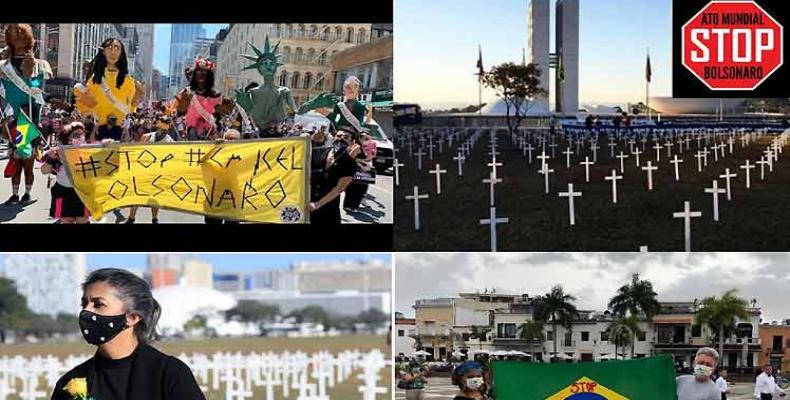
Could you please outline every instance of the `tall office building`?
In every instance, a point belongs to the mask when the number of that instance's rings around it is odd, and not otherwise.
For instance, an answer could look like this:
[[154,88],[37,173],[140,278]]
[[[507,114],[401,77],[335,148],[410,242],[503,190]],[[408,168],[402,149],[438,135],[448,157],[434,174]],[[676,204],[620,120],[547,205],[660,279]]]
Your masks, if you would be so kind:
[[546,91],[549,95],[534,100],[534,106],[530,109],[531,113],[545,113],[550,111],[549,103],[552,93],[550,93],[550,69],[555,67],[555,111],[559,113],[576,113],[578,109],[579,98],[578,94],[579,80],[579,0],[557,0],[555,7],[555,51],[551,53],[550,28],[550,0],[529,0],[528,7],[528,19],[526,49],[527,62],[536,64],[541,73],[540,82],[540,87]]
[[556,35],[555,40],[558,68],[561,63],[563,74],[557,73],[555,107],[557,112],[564,113],[577,113],[579,106],[579,79],[578,75],[579,67],[579,0],[557,0],[556,7]]
[[86,265],[85,254],[10,254],[5,256],[5,263],[2,276],[14,281],[18,292],[26,297],[28,308],[35,313],[47,314],[55,318],[60,312],[76,316],[80,309],[80,299],[82,295],[81,285],[86,275]]
[[213,266],[209,263],[197,260],[186,260],[183,265],[183,271],[181,277],[181,283],[187,286],[209,288],[213,288]]
[[171,30],[171,36],[169,66],[169,75],[168,96],[174,96],[178,90],[186,85],[186,81],[183,70],[194,62],[194,52],[196,39],[205,37],[205,31],[200,24],[193,24],[173,23]]

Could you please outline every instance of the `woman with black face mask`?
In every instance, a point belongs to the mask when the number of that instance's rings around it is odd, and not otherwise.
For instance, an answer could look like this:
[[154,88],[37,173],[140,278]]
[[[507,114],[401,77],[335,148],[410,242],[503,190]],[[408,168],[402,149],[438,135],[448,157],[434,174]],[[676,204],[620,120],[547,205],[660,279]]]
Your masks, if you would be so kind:
[[354,127],[346,126],[336,132],[332,145],[332,150],[328,151],[323,163],[325,167],[323,173],[313,176],[310,207],[311,215],[311,224],[326,226],[340,225],[341,221],[340,206],[340,194],[344,192],[351,182],[358,167],[354,159],[361,155],[362,149],[358,142],[359,133]]
[[96,270],[90,274],[83,285],[82,310],[79,316],[79,326],[85,340],[90,344],[98,346],[95,355],[60,378],[53,389],[52,400],[72,400],[78,398],[88,398],[106,400],[206,400],[189,367],[177,358],[163,354],[149,344],[156,336],[156,325],[162,310],[153,297],[149,286],[144,280],[125,270],[107,268]]

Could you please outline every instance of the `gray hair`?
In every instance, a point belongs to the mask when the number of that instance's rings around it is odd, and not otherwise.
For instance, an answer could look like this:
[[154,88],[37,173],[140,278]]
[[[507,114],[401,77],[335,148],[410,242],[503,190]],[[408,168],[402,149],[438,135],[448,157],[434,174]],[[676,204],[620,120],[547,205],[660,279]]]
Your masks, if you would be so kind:
[[123,302],[127,313],[136,314],[142,318],[134,327],[134,332],[139,342],[144,343],[149,343],[157,339],[156,326],[161,314],[161,308],[158,302],[154,299],[150,287],[146,281],[134,274],[126,270],[114,268],[102,268],[94,271],[89,274],[82,286],[83,291],[91,284],[99,282],[105,282],[115,290],[119,299]]
[[351,75],[353,76],[350,76],[344,81],[343,86],[351,85],[355,86],[359,88],[361,84],[360,80],[355,76]]
[[696,354],[695,359],[701,355],[704,355],[712,357],[718,362],[720,356],[718,352],[714,349],[709,347],[703,347],[699,349],[698,350]]

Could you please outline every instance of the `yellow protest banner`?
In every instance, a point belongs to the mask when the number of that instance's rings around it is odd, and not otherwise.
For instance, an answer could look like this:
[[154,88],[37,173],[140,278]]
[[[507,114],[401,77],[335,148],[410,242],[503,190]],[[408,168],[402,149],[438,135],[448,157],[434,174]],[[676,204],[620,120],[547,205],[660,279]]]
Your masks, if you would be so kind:
[[309,223],[309,212],[306,206],[309,200],[310,138],[298,137],[217,143],[211,142],[196,142],[113,144],[76,147],[66,146],[60,150],[69,175],[79,196],[96,219],[113,209],[135,205],[165,208],[229,219],[267,223]]

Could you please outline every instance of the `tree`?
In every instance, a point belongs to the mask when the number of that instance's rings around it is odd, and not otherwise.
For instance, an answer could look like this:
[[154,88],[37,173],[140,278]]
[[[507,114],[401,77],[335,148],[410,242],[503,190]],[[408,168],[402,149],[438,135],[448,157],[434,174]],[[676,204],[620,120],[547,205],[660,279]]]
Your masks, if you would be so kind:
[[386,322],[390,321],[390,316],[376,309],[370,309],[360,313],[357,317],[356,320],[368,326],[377,326]]
[[469,338],[476,339],[480,342],[479,343],[480,350],[482,350],[482,342],[486,341],[488,333],[492,330],[491,328],[482,326],[472,326]]
[[6,278],[0,278],[0,343],[5,342],[5,331],[11,329],[22,329],[26,328],[26,320],[32,316],[32,312],[28,308],[26,298],[22,295],[18,293],[14,281]]
[[289,315],[294,317],[301,323],[307,321],[314,323],[323,325],[325,330],[328,330],[330,326],[330,320],[329,316],[325,310],[321,306],[315,305],[308,305],[302,309],[294,311]]
[[185,331],[190,331],[204,329],[206,328],[206,317],[201,315],[197,315],[185,323],[183,327]]
[[720,357],[723,357],[724,338],[731,333],[735,326],[736,319],[746,320],[750,317],[747,310],[748,306],[747,300],[736,296],[737,289],[731,289],[726,292],[719,298],[712,296],[706,297],[702,300],[700,309],[695,316],[695,323],[701,325],[707,325],[713,333],[711,344],[718,341]]
[[610,342],[615,343],[615,358],[619,357],[618,348],[623,348],[630,342],[631,330],[627,319],[618,316],[607,328],[610,336]]
[[494,67],[483,75],[482,81],[486,86],[496,90],[498,97],[502,98],[506,105],[506,120],[511,137],[524,118],[531,105],[530,101],[540,96],[546,96],[548,92],[540,87],[540,77],[542,72],[536,64],[519,64],[508,62]]
[[558,285],[553,287],[549,293],[535,299],[535,319],[552,325],[553,343],[553,354],[555,358],[557,354],[557,325],[561,325],[566,328],[570,329],[573,320],[579,318],[579,314],[577,309],[573,303],[577,298],[573,295],[565,293],[562,286]]
[[225,315],[227,320],[237,316],[242,322],[257,322],[265,320],[271,320],[275,317],[282,314],[279,307],[280,306],[267,304],[252,300],[240,300],[235,307],[227,311]]
[[639,279],[639,274],[633,274],[631,282],[619,288],[616,295],[609,302],[608,307],[612,310],[614,314],[622,318],[627,317],[633,318],[634,322],[631,337],[631,358],[634,357],[635,340],[639,330],[636,318],[640,313],[644,315],[649,322],[660,309],[660,303],[656,300],[657,294],[654,290],[650,281]]
[[537,342],[541,344],[545,341],[544,326],[543,322],[536,320],[532,320],[526,322],[518,327],[519,337],[524,340],[528,342],[531,350],[535,343]]

